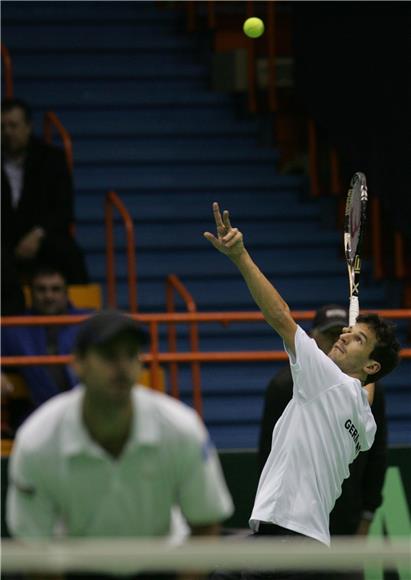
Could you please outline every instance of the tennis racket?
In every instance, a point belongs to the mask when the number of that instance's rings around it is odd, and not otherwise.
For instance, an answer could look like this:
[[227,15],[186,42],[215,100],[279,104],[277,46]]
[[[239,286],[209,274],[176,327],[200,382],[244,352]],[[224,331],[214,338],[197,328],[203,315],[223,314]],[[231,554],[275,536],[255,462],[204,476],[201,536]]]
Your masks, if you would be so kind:
[[359,312],[359,286],[361,266],[361,248],[365,230],[367,203],[368,197],[366,179],[365,174],[358,172],[353,175],[351,180],[346,202],[344,226],[344,247],[348,271],[350,296],[349,307],[349,326],[354,326]]

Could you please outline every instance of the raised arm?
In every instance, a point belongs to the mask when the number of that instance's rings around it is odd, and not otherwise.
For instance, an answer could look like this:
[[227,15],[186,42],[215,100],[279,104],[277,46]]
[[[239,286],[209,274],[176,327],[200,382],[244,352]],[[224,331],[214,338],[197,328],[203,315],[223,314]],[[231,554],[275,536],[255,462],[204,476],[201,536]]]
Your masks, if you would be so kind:
[[289,352],[295,354],[295,346],[294,339],[297,326],[290,314],[290,310],[287,304],[253,261],[244,246],[242,233],[238,229],[231,226],[229,213],[226,209],[221,215],[218,203],[213,202],[213,211],[217,232],[217,237],[208,231],[203,234],[205,238],[211,242],[216,249],[230,258],[238,268],[244,279],[254,300],[262,312],[266,321],[282,337]]

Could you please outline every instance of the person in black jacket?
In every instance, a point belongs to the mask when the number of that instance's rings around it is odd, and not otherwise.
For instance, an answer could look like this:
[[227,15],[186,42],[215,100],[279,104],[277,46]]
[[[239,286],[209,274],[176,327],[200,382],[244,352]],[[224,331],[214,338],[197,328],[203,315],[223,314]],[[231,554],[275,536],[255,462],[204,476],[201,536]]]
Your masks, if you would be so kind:
[[[382,504],[382,491],[385,475],[387,459],[387,434],[384,391],[377,382],[374,387],[374,397],[371,407],[377,426],[374,443],[369,451],[359,454],[357,458],[350,466],[350,477],[343,482],[341,495],[337,500],[330,516],[330,535],[366,535],[376,510]],[[292,397],[293,384],[290,367],[286,366],[275,375],[267,387],[260,430],[259,447],[259,468],[261,473],[270,452],[273,429]],[[326,305],[316,312],[310,334],[324,352],[328,352],[348,320],[348,314],[346,310],[336,305]],[[363,575],[356,573],[335,574],[335,578],[358,579]]]
[[63,151],[33,136],[31,120],[31,112],[26,102],[16,99],[6,99],[2,103],[2,246],[6,263],[2,268],[9,285],[16,267],[23,281],[30,277],[31,271],[38,263],[52,265],[63,271],[69,284],[86,283],[88,278],[83,254],[70,232],[73,221],[73,203],[74,199],[72,177]]

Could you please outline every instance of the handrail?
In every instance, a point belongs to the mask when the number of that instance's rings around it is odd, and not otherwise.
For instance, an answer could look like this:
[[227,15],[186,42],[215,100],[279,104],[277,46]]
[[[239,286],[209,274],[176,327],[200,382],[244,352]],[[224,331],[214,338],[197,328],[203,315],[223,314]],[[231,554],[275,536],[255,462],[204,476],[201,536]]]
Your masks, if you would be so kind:
[[[174,274],[170,274],[166,280],[166,305],[168,313],[175,313],[174,291],[181,296],[189,313],[197,313],[197,307],[193,298],[180,279]],[[200,416],[203,417],[203,410],[201,390],[201,379],[200,366],[198,362],[194,361],[191,365],[193,392],[193,399],[194,407]],[[178,370],[177,362],[171,362],[169,366],[170,374],[170,390],[172,395],[179,399]],[[198,324],[194,322],[189,323],[190,349],[192,353],[199,352],[199,339]],[[170,353],[177,353],[177,338],[176,327],[174,323],[168,324],[168,344]]]
[[[142,362],[152,365],[155,368],[159,368],[159,363],[166,363],[177,362],[181,363],[206,362],[259,362],[284,361],[288,359],[288,354],[284,351],[226,351],[224,352],[216,351],[192,353],[188,352],[172,353],[143,354],[141,357]],[[20,366],[41,365],[70,364],[73,360],[73,355],[47,355],[39,356],[11,356],[1,357],[1,364],[4,366]],[[403,348],[400,352],[401,358],[407,359],[411,359],[411,348]],[[153,388],[156,388],[157,382],[153,381]]]
[[319,197],[320,193],[319,179],[318,172],[318,159],[317,136],[317,132],[315,123],[313,119],[309,118],[307,122],[308,146],[308,155],[309,171],[310,187],[311,193],[313,197]]
[[207,19],[208,27],[213,30],[216,26],[216,19],[215,4],[215,0],[208,0],[207,3]]
[[330,162],[330,193],[335,196],[337,196],[341,194],[343,190],[342,188],[340,172],[340,164],[338,155],[337,151],[335,147],[331,147],[329,152]]
[[[237,322],[255,322],[264,321],[263,314],[259,311],[214,311],[216,312],[176,313],[130,314],[131,318],[143,324],[147,324],[151,322],[168,324],[172,322],[180,323],[195,322],[202,322],[206,323],[219,322],[224,322],[228,323]],[[80,314],[82,315],[24,316],[10,316],[0,317],[0,322],[2,326],[30,326],[53,325],[67,325],[78,324],[89,318],[93,314]],[[411,308],[403,309],[361,309],[361,313],[376,313],[385,318],[389,318],[394,320],[411,318]],[[289,313],[296,320],[308,321],[313,319],[316,312],[313,310],[296,310]]]
[[[277,111],[277,99],[275,51],[275,8],[273,0],[267,0],[266,22],[267,28],[266,36],[268,63],[268,85],[267,89],[268,97],[268,107],[270,111]],[[247,102],[248,110],[252,113],[256,113],[258,108],[257,101],[257,82],[256,59],[256,51],[255,40],[249,38],[245,39],[247,54]],[[185,1],[186,11],[187,32],[192,32],[196,31],[198,27],[198,16],[197,12],[198,2],[191,0]],[[216,21],[215,0],[207,0],[207,27],[212,30],[216,28]],[[246,0],[246,18],[254,16],[254,0]]]
[[71,174],[73,171],[73,150],[71,136],[58,117],[56,113],[52,111],[49,111],[44,114],[43,127],[43,133],[44,139],[48,144],[52,144],[52,132],[54,127],[60,136],[61,140],[62,140],[68,167]]
[[[149,324],[151,343],[150,354],[143,355],[143,360],[150,363],[154,369],[154,375],[158,370],[158,366],[160,362],[168,363],[173,362],[203,362],[252,361],[286,360],[287,355],[281,351],[253,351],[213,352],[159,353],[158,328],[160,324],[201,322],[205,323],[220,322],[249,322],[264,321],[262,313],[257,311],[247,312],[214,312],[204,313],[198,312],[176,313],[146,314],[130,314],[131,318],[143,324]],[[23,316],[4,317],[0,319],[3,326],[42,325],[56,325],[77,324],[89,318],[90,314],[85,315]],[[43,356],[21,357],[14,356],[1,358],[1,364],[5,365],[28,364],[54,364],[58,362],[66,364],[71,360],[70,355],[47,355]],[[373,312],[392,319],[411,319],[411,309],[371,309],[360,311],[365,314]],[[294,311],[290,313],[296,320],[310,320],[315,316],[315,311]],[[411,358],[411,348],[403,348],[400,353],[402,357]]]
[[13,82],[12,62],[10,54],[7,48],[4,43],[1,43],[1,54],[3,66],[4,75],[5,91],[5,98],[9,99],[13,98],[14,93]]
[[[181,363],[202,362],[258,362],[281,361],[287,360],[289,355],[284,351],[204,351],[193,353],[189,352],[169,353],[144,354],[141,356],[142,362],[158,366],[161,362],[166,363],[177,362]],[[73,361],[73,355],[35,355],[31,356],[9,356],[1,357],[0,361],[3,366],[22,366],[39,365],[68,364]],[[400,350],[400,354],[401,358],[411,359],[411,348],[407,347]],[[152,322],[152,326],[156,326],[156,322]],[[154,381],[153,385],[157,385]]]
[[371,214],[371,222],[373,225],[371,234],[373,258],[374,270],[374,277],[378,280],[382,279],[383,275],[383,267],[381,245],[382,246],[380,225],[381,221],[381,206],[379,198],[373,197],[370,204]]
[[[257,113],[256,82],[256,76],[255,53],[255,41],[249,37],[247,40],[247,75],[248,83],[247,81],[248,89],[248,108],[251,113]],[[253,0],[247,0],[246,5],[246,17],[248,18],[253,16],[254,12],[254,4]]]
[[[370,222],[372,223],[371,238],[374,279],[381,280],[384,275],[384,271],[382,251],[381,220],[381,203],[379,198],[374,196],[370,201],[370,211],[371,217]],[[318,162],[317,129],[314,120],[308,118],[308,142],[309,174],[312,197],[319,197],[321,193],[318,170]],[[330,193],[336,196],[341,195],[343,191],[340,176],[340,165],[338,153],[336,148],[332,146],[329,151],[330,169]],[[395,231],[394,236],[394,244],[395,274],[398,279],[405,277],[404,256],[401,235]]]
[[270,111],[273,112],[277,110],[277,92],[276,69],[275,28],[275,0],[267,1],[267,29],[266,34],[268,58],[268,106]]
[[150,344],[150,355],[146,355],[142,357],[143,362],[146,362],[150,364],[151,385],[153,389],[160,390],[160,380],[161,382],[160,373],[159,341],[158,324],[152,320],[149,324]]
[[127,250],[127,269],[129,308],[131,313],[137,313],[137,286],[136,263],[136,257],[134,231],[134,225],[131,217],[125,206],[115,191],[109,191],[106,195],[105,206],[106,255],[107,295],[108,305],[113,308],[117,306],[116,293],[115,260],[114,239],[114,230],[113,207],[117,209],[122,218],[126,234]]
[[395,275],[397,279],[402,280],[405,278],[406,274],[405,257],[404,242],[403,235],[398,231],[394,231],[394,249],[395,271]]
[[196,4],[196,0],[187,0],[186,5],[186,15],[187,31],[189,32],[193,32],[196,30],[197,26],[197,15],[195,6]]
[[[149,325],[150,343],[150,353],[142,355],[142,362],[150,365],[151,381],[152,388],[158,389],[160,385],[160,364],[185,363],[197,364],[209,362],[251,362],[286,361],[288,355],[283,351],[254,351],[208,352],[159,352],[159,325],[163,323],[189,323],[202,322],[206,323],[217,322],[243,322],[264,321],[262,312],[255,312],[224,312],[202,313],[197,312],[154,314],[131,314],[130,316],[135,320]],[[90,315],[61,315],[56,316],[33,316],[5,317],[0,320],[3,326],[18,326],[30,324],[34,326],[49,324],[75,324],[87,319]],[[73,357],[69,355],[45,355],[41,356],[13,356],[1,357],[0,364],[4,366],[24,366],[36,364],[69,364]],[[411,309],[396,310],[367,310],[361,312],[378,312],[382,315],[398,319],[411,318]],[[312,319],[315,313],[314,311],[295,311],[291,313],[295,319],[305,320]],[[411,348],[405,348],[400,351],[401,358],[411,358]],[[195,407],[200,414],[203,408],[195,400]]]

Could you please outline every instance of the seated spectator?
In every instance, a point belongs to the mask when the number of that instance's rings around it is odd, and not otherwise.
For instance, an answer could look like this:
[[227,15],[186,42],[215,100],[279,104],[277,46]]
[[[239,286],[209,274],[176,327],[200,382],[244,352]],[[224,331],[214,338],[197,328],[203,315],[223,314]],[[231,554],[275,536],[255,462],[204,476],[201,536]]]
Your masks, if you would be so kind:
[[[83,254],[70,232],[70,228],[74,220],[73,213],[73,183],[64,152],[58,148],[51,146],[32,135],[31,112],[27,104],[17,99],[7,99],[2,102],[2,242],[3,256],[7,263],[3,267],[3,271],[12,274],[16,267],[19,274],[26,280],[30,277],[33,267],[38,263],[53,263],[63,271],[69,284],[86,283],[88,278]],[[3,286],[3,299],[5,306],[3,312],[7,312],[8,300],[12,300],[14,295]],[[10,287],[10,276],[5,279]]]
[[[79,325],[64,325],[34,326],[10,326],[2,328],[2,356],[22,356],[56,354],[71,354]],[[66,280],[62,272],[54,268],[44,266],[37,269],[32,278],[30,285],[32,305],[31,309],[25,311],[25,315],[48,315],[83,314],[90,311],[76,308],[69,302]],[[31,407],[29,412],[60,392],[71,389],[77,381],[71,367],[57,364],[38,366],[22,366],[12,370],[23,378],[27,385],[31,399]],[[3,368],[3,372],[8,372],[10,368]]]

